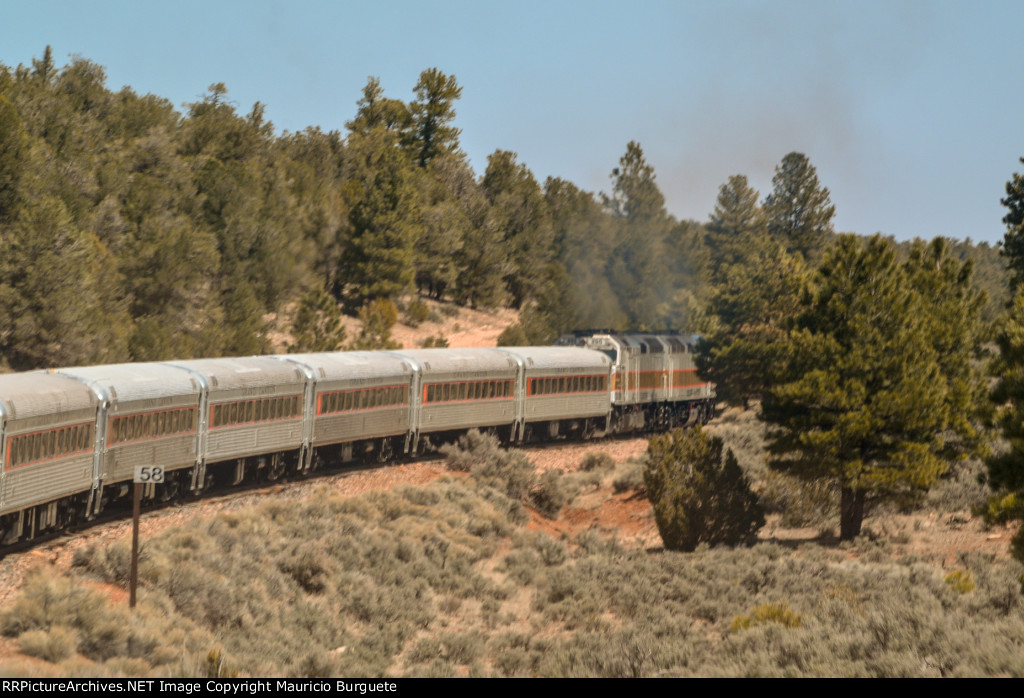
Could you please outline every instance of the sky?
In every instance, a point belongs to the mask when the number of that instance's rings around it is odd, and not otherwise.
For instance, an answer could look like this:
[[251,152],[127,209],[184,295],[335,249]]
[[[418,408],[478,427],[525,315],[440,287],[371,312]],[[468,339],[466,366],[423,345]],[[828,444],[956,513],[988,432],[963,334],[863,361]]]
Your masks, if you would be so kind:
[[539,181],[558,176],[592,192],[610,192],[610,176],[630,141],[639,142],[656,175],[670,213],[681,219],[708,220],[720,187],[731,175],[744,174],[762,195],[769,193],[775,168],[789,151],[806,153],[836,206],[836,230],[867,235],[879,232],[903,240],[941,236],[997,243],[1005,231],[1000,199],[1013,172],[1024,172],[1024,74],[1019,69],[1024,3],[1009,1],[741,0],[608,2],[603,0],[434,1],[379,0],[375,2],[244,0],[5,0],[0,5],[0,64],[29,65],[50,44],[58,67],[79,56],[105,67],[109,89],[124,87],[166,98],[183,111],[220,81],[243,115],[259,100],[278,132],[297,132],[311,126],[344,132],[370,75],[379,78],[387,96],[409,102],[421,71],[433,67],[455,76],[463,91],[456,107],[461,144],[479,176],[494,150],[514,151]]

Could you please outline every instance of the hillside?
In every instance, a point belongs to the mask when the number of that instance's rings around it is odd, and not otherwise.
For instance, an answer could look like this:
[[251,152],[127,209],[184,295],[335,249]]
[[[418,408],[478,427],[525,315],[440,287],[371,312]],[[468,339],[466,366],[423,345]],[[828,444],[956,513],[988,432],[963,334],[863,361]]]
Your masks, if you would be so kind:
[[[967,477],[944,483],[917,512],[874,511],[865,524],[868,534],[852,544],[838,544],[831,525],[792,527],[776,512],[753,549],[718,549],[682,554],[663,552],[647,499],[635,490],[643,438],[531,448],[527,454],[539,472],[559,468],[572,502],[551,519],[434,460],[363,470],[164,510],[144,517],[141,608],[130,622],[125,613],[129,523],[112,525],[0,561],[3,673],[11,675],[349,675],[641,676],[660,675],[1022,675],[1024,620],[1019,585],[1020,567],[1008,558],[1009,529],[985,530],[961,505],[980,493]],[[734,449],[771,507],[799,494],[765,478],[757,466],[759,429],[751,413],[732,409],[709,427]],[[589,470],[581,470],[591,451],[608,454]]]

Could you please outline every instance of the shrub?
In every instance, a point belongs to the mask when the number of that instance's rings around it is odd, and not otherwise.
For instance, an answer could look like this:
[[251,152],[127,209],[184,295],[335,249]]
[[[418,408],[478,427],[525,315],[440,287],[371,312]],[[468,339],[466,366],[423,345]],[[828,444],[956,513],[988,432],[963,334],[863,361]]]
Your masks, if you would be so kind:
[[749,615],[735,616],[729,629],[734,632],[769,623],[775,623],[787,628],[793,628],[800,627],[802,623],[802,617],[793,611],[786,602],[763,604],[755,607]]
[[644,463],[631,459],[617,470],[613,482],[613,488],[615,493],[619,493],[631,490],[635,490],[640,494],[645,494],[644,471]]
[[439,333],[437,335],[428,337],[420,341],[420,348],[445,348],[449,347],[449,343],[446,337]]
[[945,583],[954,591],[960,594],[965,594],[974,590],[976,585],[972,576],[971,572],[957,569],[947,574],[944,579]]
[[604,452],[595,452],[588,452],[581,461],[580,468],[583,471],[612,471],[615,467],[615,461],[611,456]]
[[723,445],[722,439],[709,437],[699,426],[690,431],[678,430],[652,438],[648,447],[648,462],[643,472],[645,484],[663,542],[667,549],[693,551],[699,543],[735,545],[753,538],[764,522],[763,511],[730,450],[722,455]]
[[484,434],[475,429],[460,437],[457,444],[444,446],[441,450],[446,456],[448,469],[468,472],[481,484],[493,487],[503,492],[513,499],[522,500],[528,495],[534,484],[535,478],[535,467],[521,451],[501,449],[496,436]]
[[74,654],[78,645],[78,639],[77,632],[72,628],[62,625],[55,625],[46,630],[32,630],[19,634],[18,643],[22,653],[54,663],[64,660]]
[[408,305],[406,309],[406,323],[412,327],[416,327],[428,319],[430,314],[430,310],[427,304],[418,298],[414,298]]
[[531,493],[531,500],[535,509],[544,516],[550,519],[556,519],[563,508],[571,499],[570,493],[560,470],[554,469],[549,469],[542,475],[538,487]]

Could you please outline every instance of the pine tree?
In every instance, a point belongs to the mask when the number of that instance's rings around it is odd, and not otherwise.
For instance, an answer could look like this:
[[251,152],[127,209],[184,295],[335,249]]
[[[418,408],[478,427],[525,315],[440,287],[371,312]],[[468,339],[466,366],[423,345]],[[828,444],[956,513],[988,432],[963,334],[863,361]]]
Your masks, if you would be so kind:
[[[1010,448],[1007,452],[990,457],[987,464],[989,484],[998,493],[988,512],[988,518],[995,521],[1024,520],[1024,414],[1024,290],[1021,283],[1024,279],[1024,176],[1015,172],[1006,185],[1007,196],[1000,201],[1009,211],[1002,220],[1007,227],[1002,251],[1012,275],[1010,286],[1014,295],[1002,321],[997,340],[1000,351],[991,371],[998,379],[991,398],[996,410],[996,422]],[[1015,557],[1024,563],[1024,527],[1017,532],[1012,544]]]
[[543,193],[527,166],[517,162],[516,153],[499,150],[488,156],[488,165],[482,181],[482,189],[492,206],[497,223],[504,232],[504,247],[511,263],[510,273],[505,276],[505,284],[511,296],[512,305],[519,309],[527,300],[538,300],[550,291],[549,266],[554,259],[553,240],[554,235]]
[[362,306],[368,300],[393,297],[410,289],[414,279],[414,249],[421,232],[418,192],[413,182],[412,167],[399,149],[394,136],[379,128],[366,135],[352,134],[349,143],[352,170],[346,189],[349,207],[350,240],[342,259],[345,267],[343,297],[350,308]]
[[62,203],[51,196],[41,196],[20,209],[17,220],[0,228],[0,316],[7,318],[0,329],[0,355],[15,371],[94,363],[110,363],[125,360],[127,323],[123,302],[102,272],[113,269],[112,260],[106,258],[93,237],[77,228]]
[[829,238],[835,233],[832,224],[836,209],[831,202],[829,190],[821,186],[815,169],[805,154],[793,152],[786,155],[776,170],[773,180],[773,192],[766,197],[764,210],[768,220],[769,234],[792,254],[799,253],[812,264],[821,257]]
[[[945,367],[936,338],[935,299],[923,296],[921,281],[912,277],[921,270],[899,265],[893,243],[877,235],[863,244],[856,236],[844,235],[827,255],[819,273],[818,288],[804,298],[790,341],[784,382],[770,390],[762,406],[764,419],[773,427],[770,448],[773,466],[808,479],[829,478],[841,489],[841,536],[845,541],[859,535],[868,498],[913,497],[933,484],[973,439],[972,429],[961,418],[961,391],[943,375]],[[970,347],[974,341],[961,326],[953,326],[951,343]]]
[[767,246],[762,243],[760,249],[754,248],[743,263],[730,266],[710,301],[710,310],[716,321],[712,332],[703,340],[700,367],[704,373],[717,382],[719,399],[741,403],[747,409],[751,400],[760,397],[780,378],[780,367],[785,364],[787,348],[787,330],[799,307],[799,299],[809,275],[801,257],[787,254],[780,246]]
[[[1003,220],[1007,228],[1004,238],[1001,254],[1007,261],[1007,266],[1011,273],[1011,290],[1015,291],[1024,279],[1024,176],[1015,172],[1005,186],[1007,196],[1001,200],[1002,205],[1009,209]],[[1019,160],[1024,164],[1024,156]]]
[[609,261],[607,272],[614,290],[620,297],[629,321],[638,329],[649,329],[656,323],[659,301],[666,296],[669,284],[668,270],[663,260],[665,237],[672,223],[664,207],[664,197],[655,182],[654,168],[646,160],[639,143],[630,142],[618,168],[612,171],[613,190],[611,196],[604,196],[605,207],[619,220],[618,243]]
[[757,253],[766,249],[768,232],[766,216],[758,203],[759,193],[749,185],[746,176],[734,175],[720,187],[714,210],[706,227],[706,241],[709,252],[712,284],[724,284],[730,266],[748,264]]
[[317,286],[304,295],[300,303],[292,329],[293,341],[287,348],[289,353],[342,351],[347,332],[341,322],[341,313],[337,303],[322,287]]
[[15,106],[4,95],[0,93],[0,224],[13,218],[15,205],[17,201],[21,176],[25,166],[26,136],[20,117]]
[[454,75],[447,75],[436,68],[431,68],[422,72],[415,87],[416,99],[410,106],[412,121],[411,151],[418,166],[425,167],[435,157],[442,154],[458,152],[459,147],[458,137],[462,131],[451,125],[456,115],[454,104],[461,96],[462,88],[458,85]]
[[[991,521],[1003,523],[1012,520],[1024,520],[1024,410],[1024,290],[1018,290],[1004,319],[998,339],[999,355],[993,366],[993,373],[999,379],[992,393],[992,401],[997,407],[997,424],[1002,436],[1009,443],[1009,450],[989,457],[987,464],[989,485],[997,493],[990,505],[987,518]],[[1012,543],[1015,558],[1024,562],[1024,528],[1020,528]]]

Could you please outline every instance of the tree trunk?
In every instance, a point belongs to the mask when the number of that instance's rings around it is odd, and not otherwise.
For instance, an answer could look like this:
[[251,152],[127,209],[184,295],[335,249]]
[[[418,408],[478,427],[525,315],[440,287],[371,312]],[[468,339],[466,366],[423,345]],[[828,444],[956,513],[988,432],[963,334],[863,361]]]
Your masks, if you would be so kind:
[[864,513],[865,490],[859,489],[854,489],[844,486],[841,491],[841,525],[840,540],[852,540],[860,535]]

